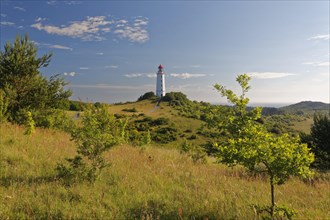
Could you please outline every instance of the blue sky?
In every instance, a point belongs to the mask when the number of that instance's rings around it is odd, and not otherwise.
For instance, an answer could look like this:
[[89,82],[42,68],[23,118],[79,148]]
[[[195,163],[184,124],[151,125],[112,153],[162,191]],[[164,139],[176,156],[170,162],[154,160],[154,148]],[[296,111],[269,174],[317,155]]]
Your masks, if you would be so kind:
[[252,103],[293,103],[305,100],[321,101],[329,103],[329,1],[171,1],[4,1],[0,1],[1,49],[7,41],[13,42],[15,36],[27,34],[39,49],[39,54],[53,53],[52,62],[48,67],[40,70],[46,76],[60,74],[70,83],[68,87],[73,91],[72,99],[80,99],[84,101],[118,102],[133,101],[146,92],[155,91],[157,66],[162,63],[166,76],[166,91],[181,91],[193,100],[213,102],[226,102],[213,88],[214,83],[219,83],[239,92],[235,78],[238,74],[247,73],[252,76],[252,89],[248,95]]

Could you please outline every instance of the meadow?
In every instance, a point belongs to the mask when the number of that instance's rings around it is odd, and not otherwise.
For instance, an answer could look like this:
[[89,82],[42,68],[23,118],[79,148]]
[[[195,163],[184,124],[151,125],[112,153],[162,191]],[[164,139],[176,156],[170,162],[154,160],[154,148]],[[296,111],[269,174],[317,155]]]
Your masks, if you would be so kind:
[[[206,164],[194,163],[188,155],[182,153],[177,149],[150,145],[146,147],[135,147],[128,145],[120,145],[113,148],[105,154],[105,158],[111,164],[102,173],[100,177],[94,184],[82,183],[65,186],[56,176],[55,168],[57,164],[74,155],[76,148],[69,135],[61,131],[46,129],[37,129],[31,136],[23,135],[25,128],[20,126],[4,123],[0,128],[0,219],[253,219],[257,217],[251,205],[255,204],[264,205],[269,203],[269,184],[264,176],[251,176],[240,167],[230,168],[223,165],[214,163],[214,159],[209,158]],[[297,178],[290,179],[287,183],[276,188],[276,200],[278,204],[283,204],[298,211],[296,219],[327,219],[330,215],[330,174],[316,173],[314,180],[307,182]]]

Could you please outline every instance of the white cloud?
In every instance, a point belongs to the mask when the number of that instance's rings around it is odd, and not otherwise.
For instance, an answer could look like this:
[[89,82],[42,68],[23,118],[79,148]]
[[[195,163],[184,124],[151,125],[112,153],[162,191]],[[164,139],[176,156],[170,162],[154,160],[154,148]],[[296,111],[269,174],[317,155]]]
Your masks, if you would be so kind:
[[128,78],[135,78],[140,77],[155,78],[156,76],[156,74],[154,73],[133,73],[129,74],[125,74],[124,76]]
[[31,41],[35,44],[40,47],[46,47],[51,48],[64,50],[68,50],[72,51],[73,49],[73,48],[61,45],[55,44],[44,43],[40,43],[35,41]]
[[67,5],[75,5],[80,4],[83,2],[79,1],[65,1],[63,2]]
[[15,24],[16,23],[6,21],[2,21],[1,23],[0,21],[0,25],[3,26],[14,26]]
[[85,41],[101,41],[106,39],[100,35],[107,32],[110,30],[103,26],[109,25],[113,22],[107,21],[105,17],[106,16],[97,16],[95,17],[87,17],[87,20],[81,21],[75,21],[71,22],[71,24],[67,26],[60,26],[60,27],[49,25],[44,25],[40,22],[39,22],[32,25],[30,26],[37,29],[45,31],[50,34],[54,34],[64,36],[68,36],[74,38],[79,38]]
[[330,62],[328,61],[326,62],[321,62],[316,65],[318,66],[329,66],[330,64]]
[[329,78],[330,77],[330,73],[329,72],[327,73],[323,72],[325,73],[320,73],[319,75],[323,77],[328,77]]
[[125,38],[132,42],[144,43],[150,39],[149,36],[148,32],[146,29],[146,25],[149,23],[148,18],[144,18],[140,17],[142,18],[135,19],[133,24],[131,25],[128,24],[128,21],[124,20],[120,20],[116,22],[117,24],[116,28],[118,28],[113,32],[120,38]]
[[103,89],[118,89],[123,91],[127,90],[134,91],[138,91],[142,89],[153,89],[154,87],[154,85],[152,84],[147,84],[139,86],[133,85],[135,86],[124,86],[120,85],[102,84],[71,84],[67,87],[76,88],[86,88]]
[[50,48],[58,49],[67,50],[71,50],[71,51],[74,49],[66,46],[58,45],[49,45]]
[[192,65],[189,67],[194,68],[200,68],[202,66],[198,65]]
[[6,14],[2,14],[1,12],[0,16],[3,17],[7,17],[7,15]]
[[22,11],[26,11],[27,10],[21,7],[15,6],[14,9]]
[[105,54],[103,52],[99,52],[95,54],[100,55],[101,55],[101,56]]
[[35,19],[35,22],[39,22],[47,20],[45,19],[47,18],[43,18],[39,17]]
[[124,76],[128,78],[134,78],[143,76],[143,74],[139,73],[134,73],[130,74],[125,74]]
[[77,73],[75,72],[64,72],[63,75],[65,76],[69,76],[73,77],[77,75]]
[[199,74],[183,73],[171,73],[170,75],[173,77],[175,77],[183,79],[196,78],[200,77],[204,77],[207,75],[205,74]]
[[147,76],[145,77],[152,78],[156,78],[156,74],[154,73],[150,73],[145,75]]
[[62,3],[63,3],[67,5],[75,5],[83,3],[80,1],[47,1],[47,4],[50,5],[56,5]]
[[134,20],[134,24],[132,25],[137,26],[141,26],[149,24],[148,23],[148,19],[146,18],[139,18]]
[[105,68],[109,68],[116,69],[120,66],[115,65],[111,65],[109,66],[105,66]]
[[129,22],[127,20],[121,19],[123,20],[119,20],[115,23],[122,24],[127,24]]
[[55,1],[47,1],[47,4],[52,5],[56,5],[58,3]]
[[90,68],[88,67],[81,67],[78,69],[82,70],[86,70]]
[[329,66],[330,64],[330,62],[328,61],[323,62],[319,61],[317,62],[305,62],[301,64],[307,65],[320,66],[318,67]]
[[324,35],[318,35],[308,38],[308,40],[329,40],[330,38],[330,34],[326,34]]
[[270,79],[281,78],[293,75],[297,75],[296,74],[290,73],[274,72],[253,72],[249,73],[246,73],[250,76],[254,78],[261,79]]

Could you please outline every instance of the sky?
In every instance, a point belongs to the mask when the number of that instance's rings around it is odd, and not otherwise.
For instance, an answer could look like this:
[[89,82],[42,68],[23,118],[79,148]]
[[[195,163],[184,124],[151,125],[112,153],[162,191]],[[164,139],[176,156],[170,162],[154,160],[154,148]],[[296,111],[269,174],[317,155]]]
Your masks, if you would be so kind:
[[111,103],[133,101],[146,92],[155,91],[157,67],[162,63],[166,76],[166,92],[175,92],[180,91],[187,95],[189,99],[214,103],[225,103],[226,99],[220,96],[213,87],[217,82],[239,93],[239,87],[235,80],[238,74],[248,73],[252,78],[250,91],[247,95],[252,103],[294,103],[302,101],[320,101],[329,103],[329,58],[330,54],[329,43],[329,1],[40,1],[22,1],[0,0],[0,27],[1,51],[7,41],[12,43],[17,35],[28,35],[30,40],[38,47],[39,56],[49,53],[53,54],[49,67],[39,69],[46,78],[56,74],[62,75],[69,84],[67,88],[73,91],[72,99],[82,101]]

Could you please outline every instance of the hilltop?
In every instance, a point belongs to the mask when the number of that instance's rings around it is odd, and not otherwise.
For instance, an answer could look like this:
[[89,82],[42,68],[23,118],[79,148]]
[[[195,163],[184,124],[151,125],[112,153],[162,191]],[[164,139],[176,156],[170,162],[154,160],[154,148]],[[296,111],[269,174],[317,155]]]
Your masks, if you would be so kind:
[[298,111],[307,112],[324,111],[330,111],[330,104],[325,103],[321,102],[309,101],[303,101],[301,102],[287,106],[286,106],[279,108],[279,109],[284,111],[293,113]]

